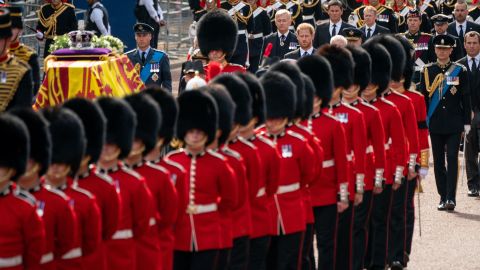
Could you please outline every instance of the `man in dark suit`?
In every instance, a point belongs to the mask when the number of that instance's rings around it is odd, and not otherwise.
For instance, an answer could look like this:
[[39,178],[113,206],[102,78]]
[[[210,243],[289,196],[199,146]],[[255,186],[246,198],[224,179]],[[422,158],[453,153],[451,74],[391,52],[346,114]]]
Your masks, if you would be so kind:
[[461,3],[460,1],[455,4],[454,15],[455,20],[448,25],[447,31],[448,33],[457,37],[460,39],[460,44],[464,45],[464,36],[467,32],[471,31],[475,31],[480,32],[480,25],[469,21],[467,21],[468,12],[468,8],[466,3],[462,1]]
[[467,174],[468,196],[473,197],[479,197],[480,181],[478,155],[480,150],[479,145],[480,113],[480,80],[479,76],[480,54],[480,33],[472,31],[465,34],[465,41],[464,45],[467,53],[467,56],[459,60],[458,62],[467,68],[467,72],[469,81],[469,88],[471,100],[472,110],[474,114],[471,126],[471,130],[467,135],[465,147],[466,169]]
[[296,34],[300,47],[300,48],[288,53],[283,57],[286,59],[292,59],[297,60],[302,57],[309,55],[313,55],[316,51],[312,44],[313,40],[314,29],[312,25],[308,23],[302,23],[297,27]]
[[342,2],[335,0],[331,0],[327,6],[327,12],[329,16],[329,22],[324,23],[317,26],[313,43],[313,47],[317,48],[325,44],[329,44],[331,37],[337,35],[341,35],[343,29],[348,28],[355,27],[343,21],[342,22],[343,6]]
[[[451,57],[450,57],[452,61],[457,61],[463,57],[464,55],[464,51],[463,44],[460,43],[460,39],[456,36],[447,33],[448,23],[450,19],[447,15],[442,14],[438,14],[432,17],[432,22],[434,26],[434,30],[432,32],[433,36],[440,35],[447,35],[455,39],[455,44],[456,44],[453,50]],[[430,63],[436,61],[436,56],[433,57],[435,58],[430,59]]]
[[292,19],[289,11],[285,9],[281,9],[276,12],[275,17],[275,22],[277,29],[277,31],[267,36],[264,41],[263,46],[262,52],[264,52],[268,45],[268,44],[272,44],[271,52],[269,56],[270,59],[283,59],[286,54],[296,49],[297,49],[298,43],[297,39],[294,33],[289,31],[289,27]]
[[154,32],[154,28],[147,24],[142,23],[138,23],[134,26],[135,38],[137,44],[137,48],[126,53],[128,57],[135,67],[145,85],[157,85],[165,88],[171,91],[172,89],[172,83],[169,60],[168,55],[162,51],[154,49],[149,45]]
[[366,39],[368,39],[373,36],[381,34],[387,34],[391,31],[387,28],[377,24],[376,22],[377,18],[377,9],[372,6],[366,6],[363,12],[364,12],[364,22],[365,24],[360,29],[364,34]]

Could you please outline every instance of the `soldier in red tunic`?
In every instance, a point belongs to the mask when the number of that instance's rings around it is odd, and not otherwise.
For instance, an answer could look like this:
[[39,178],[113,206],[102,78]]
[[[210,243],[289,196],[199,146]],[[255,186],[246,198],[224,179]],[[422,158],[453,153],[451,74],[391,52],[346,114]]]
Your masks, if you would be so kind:
[[97,170],[102,174],[106,174],[113,179],[116,187],[120,194],[121,206],[120,220],[115,233],[106,243],[106,247],[107,269],[136,269],[136,256],[135,243],[139,240],[148,232],[150,219],[152,211],[149,197],[150,195],[144,178],[139,175],[135,172],[125,167],[120,160],[126,157],[130,152],[132,146],[136,124],[135,113],[129,104],[122,100],[108,97],[101,97],[97,101],[107,119],[107,128],[106,141],[99,159]]
[[46,173],[50,164],[51,156],[51,141],[50,132],[48,128],[48,123],[42,115],[29,108],[27,109],[17,109],[11,112],[21,118],[28,126],[31,136],[30,147],[31,151],[26,173],[19,178],[18,184],[22,189],[31,193],[36,200],[37,212],[43,221],[46,238],[46,243],[40,263],[40,267],[35,269],[79,269],[80,265],[67,267],[69,258],[63,257],[73,250],[77,250],[80,246],[78,237],[77,218],[70,203],[70,198],[63,192],[42,184],[40,177]]
[[363,113],[366,127],[367,143],[365,165],[365,182],[363,198],[362,202],[355,207],[353,229],[353,237],[352,241],[353,245],[353,270],[365,269],[364,258],[366,250],[368,231],[371,217],[372,201],[373,194],[378,194],[382,190],[383,174],[385,166],[384,130],[382,120],[378,109],[359,98],[360,93],[367,87],[370,82],[371,70],[371,60],[369,54],[362,47],[354,47],[348,46],[347,49],[351,52],[355,64],[353,85],[342,92],[342,101],[358,109]]
[[47,185],[54,189],[64,192],[70,199],[69,203],[73,208],[77,217],[78,236],[80,240],[80,247],[72,250],[65,256],[70,259],[65,261],[65,269],[84,269],[84,267],[96,267],[83,261],[83,256],[87,257],[95,253],[96,249],[100,248],[101,234],[101,221],[100,212],[97,205],[95,197],[88,191],[78,187],[74,184],[71,177],[76,175],[84,154],[86,143],[83,125],[79,117],[69,109],[60,107],[52,107],[43,111],[43,114],[49,122],[49,128],[52,140],[52,163],[44,177],[46,186]]
[[0,229],[0,268],[16,270],[29,269],[40,269],[40,262],[45,245],[45,235],[43,223],[36,211],[36,201],[28,194],[20,192],[19,188],[14,183],[26,170],[30,150],[29,139],[29,130],[35,130],[34,126],[29,126],[30,129],[19,119],[11,115],[4,114],[0,116],[0,128],[2,131],[0,137],[1,147],[0,160],[0,215],[3,217]]
[[269,71],[262,76],[261,81],[265,91],[266,103],[266,131],[262,135],[273,140],[277,149],[281,153],[279,183],[277,191],[274,196],[275,208],[276,235],[272,239],[269,256],[267,260],[267,267],[274,269],[296,269],[300,263],[303,234],[306,228],[305,209],[302,190],[315,179],[314,167],[319,164],[314,164],[313,151],[303,136],[286,128],[287,123],[294,118],[295,110],[295,84],[285,75],[276,71]]
[[233,173],[227,164],[224,157],[214,152],[204,149],[214,140],[217,129],[218,114],[215,102],[210,96],[202,91],[188,91],[181,94],[178,99],[179,105],[179,113],[177,129],[177,135],[185,144],[185,148],[171,153],[166,157],[180,164],[187,169],[185,180],[177,183],[177,190],[180,200],[181,213],[175,226],[175,236],[174,269],[214,269],[218,258],[219,250],[222,246],[221,239],[222,234],[220,229],[221,219],[219,209],[233,209],[237,204],[237,196]]
[[387,263],[388,235],[388,230],[390,206],[390,202],[392,198],[392,189],[397,189],[402,185],[403,174],[405,166],[406,156],[405,136],[402,119],[399,111],[395,105],[381,96],[389,86],[392,67],[392,62],[389,54],[383,45],[376,42],[367,42],[364,47],[370,55],[372,60],[372,80],[365,90],[361,94],[363,99],[379,109],[384,128],[386,157],[388,155],[387,164],[385,171],[385,183],[382,193],[373,195],[373,205],[371,227],[368,244],[369,246],[365,262],[365,266],[375,269],[384,269]]
[[104,114],[98,105],[91,100],[80,98],[74,98],[65,102],[62,106],[73,110],[82,121],[84,127],[87,143],[84,157],[82,159],[77,175],[75,184],[79,187],[88,191],[94,195],[101,215],[102,237],[101,246],[92,254],[83,257],[84,265],[94,266],[100,270],[106,269],[105,246],[105,242],[111,238],[116,231],[119,219],[120,211],[120,200],[116,188],[112,179],[106,175],[98,173],[94,165],[98,160],[105,141],[106,121]]

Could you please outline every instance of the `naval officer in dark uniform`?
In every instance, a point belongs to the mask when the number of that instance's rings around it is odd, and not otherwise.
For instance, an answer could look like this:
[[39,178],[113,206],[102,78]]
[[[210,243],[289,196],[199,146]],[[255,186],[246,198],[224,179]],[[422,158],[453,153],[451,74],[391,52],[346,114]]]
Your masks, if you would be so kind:
[[172,89],[172,83],[169,60],[168,56],[165,52],[152,48],[150,44],[154,30],[154,28],[147,24],[142,23],[138,23],[134,25],[135,39],[137,44],[137,48],[131,51],[127,52],[127,56],[134,65],[136,69],[139,73],[142,80],[146,86],[153,85],[161,86],[171,91]]

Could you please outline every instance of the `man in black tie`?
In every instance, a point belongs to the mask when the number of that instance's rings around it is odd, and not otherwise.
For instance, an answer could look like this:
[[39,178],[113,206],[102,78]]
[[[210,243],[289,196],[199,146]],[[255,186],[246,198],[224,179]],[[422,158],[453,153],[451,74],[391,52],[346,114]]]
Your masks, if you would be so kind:
[[343,3],[337,0],[331,0],[327,6],[327,12],[329,16],[329,22],[324,23],[317,26],[313,43],[313,47],[317,48],[325,44],[329,44],[331,37],[341,34],[343,29],[348,28],[353,28],[355,27],[343,21],[342,22],[343,7]]
[[[460,39],[460,44],[464,44],[464,35],[470,31],[475,31],[480,32],[480,25],[469,21],[467,21],[468,12],[468,8],[467,4],[464,0],[460,0],[455,4],[454,15],[455,21],[449,24],[447,31],[448,33],[457,37]],[[465,52],[465,48],[463,51]]]
[[267,36],[264,40],[262,52],[264,52],[268,45],[268,44],[272,44],[271,52],[269,57],[272,59],[283,59],[285,54],[297,49],[298,43],[296,36],[291,32],[289,32],[289,26],[291,25],[292,19],[291,15],[289,11],[285,9],[281,9],[276,12],[275,17],[275,22],[277,29],[277,31]]
[[385,34],[390,33],[390,30],[387,28],[377,24],[376,22],[377,18],[377,11],[375,7],[371,6],[366,6],[363,11],[364,15],[364,21],[365,25],[360,28],[364,33],[367,40],[368,39],[374,35]]
[[315,49],[314,49],[312,44],[313,40],[314,29],[312,25],[308,23],[301,23],[297,28],[296,32],[296,36],[299,42],[300,48],[286,54],[285,54],[284,58],[287,59],[292,59],[297,60],[302,57],[309,55],[311,55],[315,53]]
[[468,72],[470,96],[471,96],[471,102],[473,114],[473,119],[471,125],[471,130],[467,135],[465,148],[466,170],[467,174],[468,196],[473,197],[479,197],[480,181],[478,155],[480,150],[479,147],[480,111],[480,80],[478,77],[479,73],[480,53],[480,34],[475,31],[470,31],[465,36],[465,40],[464,45],[466,50],[467,56],[459,60],[458,62],[466,67]]

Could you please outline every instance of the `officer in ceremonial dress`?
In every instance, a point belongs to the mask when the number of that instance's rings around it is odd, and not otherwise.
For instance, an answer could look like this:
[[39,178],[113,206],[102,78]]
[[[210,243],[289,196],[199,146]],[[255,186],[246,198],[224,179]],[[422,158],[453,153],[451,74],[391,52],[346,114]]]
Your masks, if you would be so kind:
[[[421,75],[420,90],[424,94],[427,106],[427,123],[429,128],[433,154],[435,178],[440,199],[438,210],[454,210],[456,203],[456,190],[458,174],[458,158],[459,146],[462,134],[470,132],[471,112],[469,85],[467,71],[466,67],[460,64],[452,63],[450,59],[450,54],[452,53],[455,40],[449,36],[443,35],[439,35],[434,38],[435,51],[437,58],[437,62],[425,66]],[[446,156],[448,166],[445,168],[445,158]]]
[[398,33],[398,21],[394,10],[384,5],[378,0],[368,0],[366,4],[354,10],[349,17],[348,22],[353,25],[360,27],[364,25],[364,10],[367,5],[371,5],[377,9],[377,20],[378,24],[389,29],[391,33]]
[[126,53],[130,60],[134,65],[142,80],[147,85],[156,85],[161,86],[171,91],[172,87],[172,83],[169,60],[168,56],[165,52],[155,49],[150,46],[150,42],[154,29],[150,25],[142,23],[137,23],[134,27],[135,37],[137,44],[137,48]]
[[273,32],[277,30],[277,26],[275,20],[277,11],[284,9],[288,10],[291,15],[291,25],[289,25],[289,31],[295,31],[296,26],[303,22],[303,18],[302,15],[303,13],[301,4],[295,0],[278,0],[270,5],[271,10],[267,8],[267,11],[270,15]]
[[[315,27],[318,21],[326,19],[328,19],[327,12],[323,7],[323,1],[319,0],[303,0],[305,1],[301,1],[302,13],[302,18],[304,23],[308,23]],[[295,26],[298,27],[298,24]]]
[[472,4],[476,4],[475,5],[473,8],[469,9],[468,14],[472,19],[474,23],[480,24],[480,3],[478,0],[474,0],[473,2],[472,0]]
[[72,4],[66,3],[60,0],[51,0],[50,3],[43,4],[37,14],[39,21],[36,29],[37,31],[36,36],[39,41],[45,40],[44,49],[44,58],[50,54],[49,50],[54,41],[54,37],[59,36],[77,30],[77,21],[75,13],[75,8]]
[[256,0],[248,0],[252,8],[253,12],[252,16],[254,21],[254,27],[252,32],[248,34],[249,44],[248,42],[249,50],[249,65],[248,70],[253,73],[257,71],[260,64],[262,50],[264,41],[263,42],[263,37],[267,36],[272,33],[272,27],[269,16],[264,8],[258,5]]
[[[459,38],[447,32],[448,26],[450,21],[449,17],[443,14],[437,14],[432,17],[432,21],[434,29],[432,30],[432,34],[433,36],[440,35],[447,35],[455,39],[455,45],[453,51],[450,57],[451,61],[457,61],[464,57],[464,51],[463,46]],[[436,60],[436,56],[434,53],[430,56],[433,57],[429,59],[429,62],[435,62]]]

